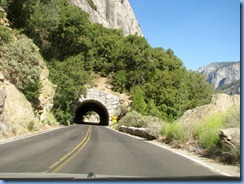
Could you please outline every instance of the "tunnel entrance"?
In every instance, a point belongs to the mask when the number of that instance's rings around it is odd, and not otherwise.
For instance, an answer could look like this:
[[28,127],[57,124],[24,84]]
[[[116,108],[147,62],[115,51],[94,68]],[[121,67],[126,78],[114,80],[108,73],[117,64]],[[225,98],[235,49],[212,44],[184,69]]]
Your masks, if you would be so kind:
[[[101,103],[95,100],[86,100],[79,104],[75,111],[75,114],[74,123],[81,124],[96,124],[106,126],[110,125],[109,124],[109,114],[107,108]],[[99,121],[98,123],[94,122],[88,122],[83,120],[85,120],[84,117],[86,117],[90,113],[93,112],[97,113],[99,117]]]

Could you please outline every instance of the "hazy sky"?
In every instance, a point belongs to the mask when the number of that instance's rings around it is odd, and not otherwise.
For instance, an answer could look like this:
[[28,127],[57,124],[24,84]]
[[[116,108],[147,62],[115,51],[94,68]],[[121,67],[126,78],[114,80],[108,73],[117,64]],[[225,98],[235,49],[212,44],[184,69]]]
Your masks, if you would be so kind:
[[187,69],[196,70],[201,66],[220,61],[240,61],[240,0],[129,0],[144,35],[152,47],[161,47],[165,49],[171,48],[174,52],[183,62]]

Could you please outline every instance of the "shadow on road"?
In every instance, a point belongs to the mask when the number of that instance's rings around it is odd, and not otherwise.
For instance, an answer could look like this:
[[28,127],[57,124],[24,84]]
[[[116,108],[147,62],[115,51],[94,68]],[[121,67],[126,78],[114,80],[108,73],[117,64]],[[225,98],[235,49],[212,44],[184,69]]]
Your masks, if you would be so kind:
[[108,125],[104,125],[96,122],[79,122],[81,123],[76,123],[74,124],[81,125],[87,125],[100,126],[106,126]]

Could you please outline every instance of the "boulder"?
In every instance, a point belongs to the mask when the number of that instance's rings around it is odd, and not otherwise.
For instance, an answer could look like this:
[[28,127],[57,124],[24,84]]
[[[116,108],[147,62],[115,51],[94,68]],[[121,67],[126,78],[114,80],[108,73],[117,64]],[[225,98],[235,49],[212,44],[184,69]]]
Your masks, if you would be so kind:
[[205,118],[216,113],[222,112],[226,112],[231,109],[234,108],[239,108],[240,106],[240,95],[236,95],[218,94],[213,94],[210,103],[202,106],[197,107],[193,109],[191,109],[185,112],[177,121],[179,123],[187,124],[188,123],[195,123],[202,122],[206,119]]
[[1,130],[2,134],[11,136],[12,133],[17,134],[22,133],[27,131],[29,123],[32,122],[36,122],[36,121],[32,107],[30,103],[23,94],[19,91],[18,91],[14,85],[7,81],[3,81],[5,82],[0,82],[1,100],[1,115],[0,113],[1,121],[1,127],[0,132]]
[[240,128],[229,128],[227,129],[221,129],[219,133],[220,140],[221,144],[221,151],[222,151],[221,155],[219,159],[220,161],[229,163],[231,164],[236,163],[240,163]]
[[131,134],[132,135],[138,136],[144,138],[148,140],[152,140],[157,138],[155,136],[150,134],[148,130],[144,128],[139,128],[131,127],[123,126],[124,125],[120,126],[119,131]]
[[222,152],[227,152],[231,151],[231,150],[236,148],[239,149],[240,147],[240,128],[230,128],[226,129],[220,129],[219,134],[220,139],[221,143],[221,146]]

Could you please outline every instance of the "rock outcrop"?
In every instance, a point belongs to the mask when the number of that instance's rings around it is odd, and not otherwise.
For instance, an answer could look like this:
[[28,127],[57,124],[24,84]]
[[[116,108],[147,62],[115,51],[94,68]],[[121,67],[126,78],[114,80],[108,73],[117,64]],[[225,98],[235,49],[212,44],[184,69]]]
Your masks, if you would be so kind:
[[235,95],[231,96],[226,94],[214,94],[211,99],[211,100],[210,104],[205,105],[197,107],[193,109],[191,109],[185,112],[177,122],[181,123],[185,123],[185,124],[189,122],[191,123],[194,122],[200,122],[204,121],[205,118],[213,114],[220,112],[226,112],[230,109],[235,108],[240,108],[240,95]]
[[213,89],[232,95],[235,94],[240,94],[240,62],[217,62],[206,66],[202,67],[199,68],[198,72],[199,72],[206,77],[206,81],[207,81],[212,84],[213,84]]
[[228,152],[232,150],[234,148],[235,148],[239,149],[240,147],[240,128],[230,128],[226,129],[221,129],[219,133],[220,141],[221,139],[222,151],[224,152]]
[[55,91],[55,87],[48,79],[48,70],[44,68],[40,76],[42,85],[41,92],[39,99],[39,104],[38,109],[35,114],[33,107],[30,102],[26,99],[25,95],[18,90],[13,84],[6,80],[0,72],[0,140],[6,138],[27,133],[29,131],[38,130],[43,126],[42,121],[48,121],[48,115],[53,105],[53,99]]
[[57,86],[51,83],[48,78],[49,76],[49,70],[45,67],[43,68],[40,74],[40,80],[42,85],[40,95],[38,99],[39,101],[38,107],[39,105],[38,113],[40,116],[40,121],[42,121],[46,119],[49,112],[50,112],[53,105],[54,97]]
[[21,92],[18,91],[14,85],[9,82],[5,80],[0,80],[0,140],[4,137],[9,137],[13,135],[18,135],[26,132],[30,123],[34,124],[38,122],[36,118],[35,117],[32,107],[30,103]]
[[144,138],[148,140],[152,140],[157,138],[149,132],[151,131],[147,130],[149,129],[143,128],[130,127],[124,126],[123,125],[119,127],[119,131],[126,133],[128,133],[132,135],[138,136]]
[[227,129],[221,129],[219,133],[220,142],[221,144],[221,148],[222,154],[220,159],[223,161],[228,162],[235,162],[235,160],[240,160],[240,158],[236,158],[241,156],[237,154],[236,154],[235,150],[240,150],[240,128],[229,128]]
[[130,5],[128,0],[70,0],[71,3],[79,7],[90,15],[90,21],[93,23],[99,23],[108,28],[122,29],[125,35],[134,34],[141,36],[142,34],[141,30],[133,11]]

